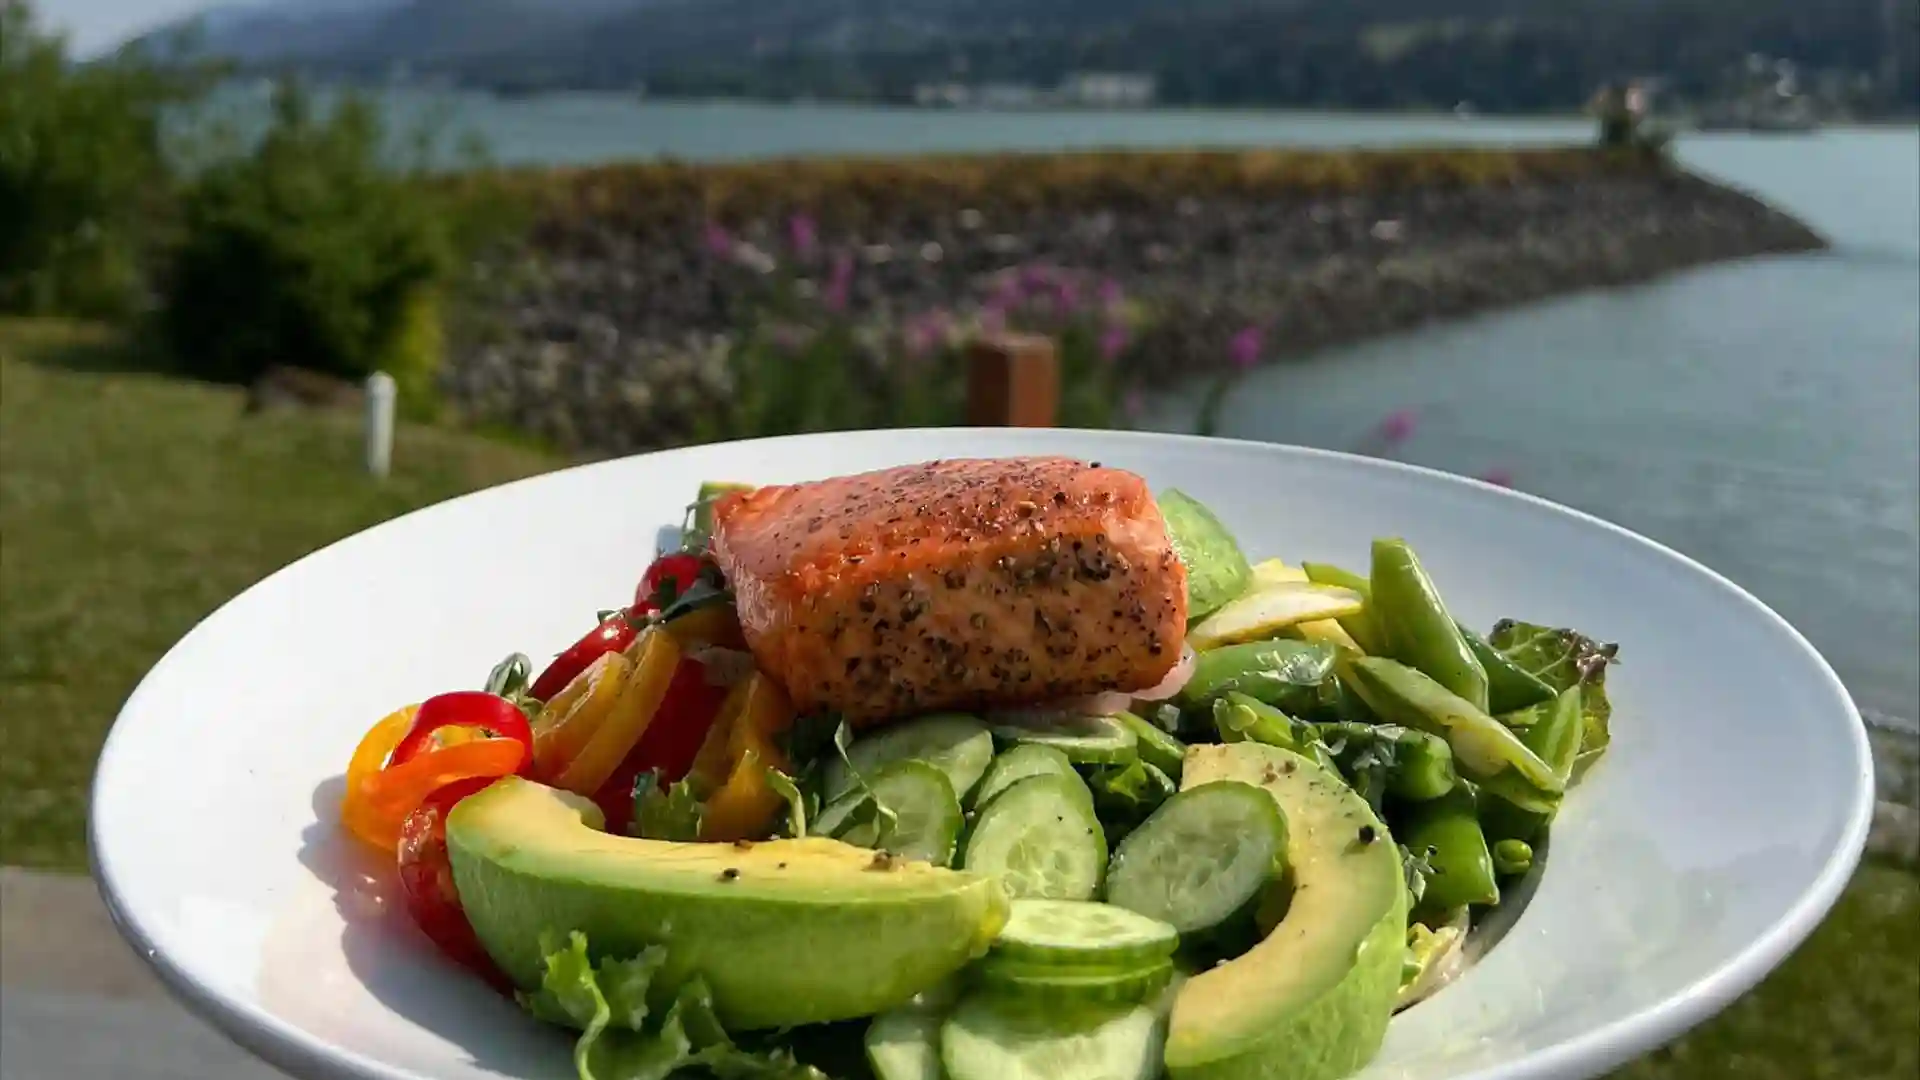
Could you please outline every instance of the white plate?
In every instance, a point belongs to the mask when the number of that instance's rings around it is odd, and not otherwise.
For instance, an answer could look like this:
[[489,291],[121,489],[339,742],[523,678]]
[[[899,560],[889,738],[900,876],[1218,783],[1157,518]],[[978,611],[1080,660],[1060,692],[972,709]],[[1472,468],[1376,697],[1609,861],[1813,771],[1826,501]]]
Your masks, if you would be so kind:
[[1575,627],[1623,647],[1608,688],[1615,705],[1613,748],[1565,806],[1542,884],[1512,931],[1461,981],[1397,1019],[1368,1079],[1593,1077],[1682,1033],[1761,980],[1824,916],[1856,865],[1870,817],[1872,780],[1865,731],[1847,694],[1824,660],[1782,619],[1715,573],[1631,533],[1531,497],[1399,464],[1278,446],[1132,434],[1005,430],[859,433],[716,445],[586,466],[477,493],[400,518],[314,554],[262,582],[200,624],[162,660],[125,705],[102,754],[93,791],[91,837],[97,879],[123,931],[178,995],[243,1045],[299,1078],[568,1078],[567,1041],[440,961],[388,900],[390,869],[368,861],[334,824],[342,770],[360,734],[394,706],[478,683],[503,654],[556,652],[631,593],[663,525],[675,523],[702,479],[791,482],[940,457],[1068,453],[1135,470],[1159,489],[1177,485],[1216,508],[1250,553],[1364,565],[1371,538],[1402,534],[1415,546],[1465,623],[1483,626],[1502,616]]

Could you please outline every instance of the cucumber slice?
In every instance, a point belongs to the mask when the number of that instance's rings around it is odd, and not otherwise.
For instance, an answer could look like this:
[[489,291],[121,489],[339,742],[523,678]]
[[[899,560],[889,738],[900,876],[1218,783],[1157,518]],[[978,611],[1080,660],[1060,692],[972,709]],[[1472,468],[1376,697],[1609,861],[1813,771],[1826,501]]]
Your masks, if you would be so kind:
[[1137,755],[1142,760],[1155,767],[1177,783],[1180,778],[1182,766],[1187,749],[1186,745],[1155,724],[1131,713],[1122,713],[1112,717],[1135,734]]
[[1172,960],[1164,958],[1136,967],[1065,969],[990,958],[977,965],[976,974],[983,989],[1001,997],[1030,1003],[1068,1007],[1137,1005],[1155,998],[1171,979]]
[[993,955],[1011,961],[1060,969],[1084,967],[1127,967],[1150,963],[1170,956],[1178,945],[1178,933],[1174,926],[1110,904],[1076,901],[1025,899],[1012,901],[1008,922],[1003,926],[993,946]]
[[941,1028],[941,1057],[950,1080],[1153,1080],[1161,1071],[1165,1029],[1154,1009],[1142,1007],[1077,1015],[1045,1015],[996,1001],[991,995],[975,995],[963,1001]]
[[910,760],[895,762],[870,775],[869,784],[873,797],[895,814],[894,829],[882,844],[879,819],[873,817],[847,829],[838,838],[851,845],[885,850],[900,857],[945,866],[951,862],[964,820],[958,801],[945,773],[924,761]]
[[1184,935],[1205,935],[1252,907],[1269,882],[1284,872],[1288,825],[1273,797],[1256,786],[1236,781],[1216,781],[1180,792],[1166,802],[1120,844],[1108,873],[1107,902],[1174,925]]
[[835,759],[829,764],[827,790],[829,799],[842,795],[853,786],[847,763],[863,777],[897,761],[916,760],[929,763],[945,773],[956,795],[963,798],[976,786],[993,757],[993,740],[984,724],[972,716],[956,713],[931,715],[890,725],[856,739],[847,750],[847,761]]
[[940,1058],[940,1032],[944,1017],[936,1010],[908,1007],[878,1015],[868,1027],[864,1039],[865,1054],[878,1080],[943,1080],[944,1075]]
[[976,809],[985,805],[994,797],[1022,779],[1037,775],[1077,776],[1070,760],[1062,752],[1049,746],[1022,744],[1014,746],[993,759],[973,793],[972,804]]
[[966,870],[998,876],[1009,896],[1071,900],[1088,900],[1098,892],[1107,859],[1107,843],[1087,788],[1077,776],[1037,775],[1018,781],[980,809],[966,843],[961,863]]
[[1041,709],[1004,712],[992,717],[993,735],[1017,745],[1043,745],[1059,750],[1074,764],[1121,764],[1135,759],[1138,740],[1134,732],[1114,717],[1071,713]]

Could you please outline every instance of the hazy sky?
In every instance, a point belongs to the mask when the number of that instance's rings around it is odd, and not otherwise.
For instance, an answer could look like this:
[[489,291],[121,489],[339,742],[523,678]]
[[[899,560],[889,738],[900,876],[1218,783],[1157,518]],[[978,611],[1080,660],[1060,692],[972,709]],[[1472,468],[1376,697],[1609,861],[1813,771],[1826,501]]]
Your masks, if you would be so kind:
[[116,45],[137,33],[181,15],[209,6],[209,0],[39,0],[35,7],[45,22],[67,32],[74,50],[78,55],[88,55]]

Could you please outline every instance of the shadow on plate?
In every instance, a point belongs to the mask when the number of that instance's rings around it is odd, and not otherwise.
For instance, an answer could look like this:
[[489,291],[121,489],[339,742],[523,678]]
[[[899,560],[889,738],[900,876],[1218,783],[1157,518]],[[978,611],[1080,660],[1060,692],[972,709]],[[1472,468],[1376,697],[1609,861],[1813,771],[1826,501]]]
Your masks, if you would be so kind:
[[[260,978],[262,998],[274,1012],[314,1035],[357,1052],[432,1072],[434,1063],[405,1060],[421,1048],[414,1038],[384,1049],[378,1040],[397,1018],[435,1036],[464,1055],[478,1071],[525,1078],[572,1077],[567,1033],[536,1023],[514,1003],[441,956],[408,916],[393,865],[340,830],[337,813],[345,781],[337,776],[319,785],[312,795],[313,822],[303,830],[299,861],[329,892],[306,903],[268,932]],[[337,949],[328,937],[337,932]]]

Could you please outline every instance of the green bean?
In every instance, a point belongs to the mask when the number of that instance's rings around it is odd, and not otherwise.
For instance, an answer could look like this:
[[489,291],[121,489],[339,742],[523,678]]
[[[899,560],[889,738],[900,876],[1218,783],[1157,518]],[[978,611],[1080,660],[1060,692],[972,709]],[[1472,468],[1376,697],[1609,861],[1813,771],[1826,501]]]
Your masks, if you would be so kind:
[[1460,775],[1479,782],[1492,782],[1511,773],[1513,778],[1549,797],[1563,791],[1567,783],[1511,730],[1422,673],[1393,660],[1365,656],[1348,661],[1343,670],[1344,681],[1385,721],[1435,734],[1447,740]]
[[1307,562],[1300,567],[1311,583],[1343,587],[1358,593],[1363,598],[1364,608],[1357,614],[1340,617],[1336,620],[1339,624],[1362,650],[1371,655],[1380,655],[1384,648],[1377,623],[1372,613],[1371,587],[1367,578],[1335,565]]
[[1491,852],[1476,816],[1475,799],[1469,787],[1460,786],[1445,796],[1413,807],[1402,840],[1411,852],[1428,852],[1431,869],[1423,897],[1423,907],[1447,911],[1465,905],[1497,905],[1500,895]]
[[1386,791],[1396,797],[1412,801],[1425,801],[1437,798],[1452,790],[1458,779],[1451,750],[1444,739],[1426,732],[1395,725],[1373,725],[1350,723],[1318,724],[1321,739],[1330,741],[1347,740],[1362,746],[1377,742],[1391,743],[1386,774]]
[[1383,539],[1374,541],[1371,575],[1371,609],[1387,656],[1414,667],[1481,711],[1488,708],[1488,678],[1411,548],[1401,539]]
[[1185,708],[1205,705],[1230,692],[1240,692],[1264,703],[1289,712],[1304,713],[1321,703],[1321,687],[1330,680],[1340,650],[1329,643],[1279,639],[1228,646],[1198,652],[1191,678],[1177,697]]
[[1487,681],[1488,711],[1496,715],[1512,713],[1552,700],[1555,695],[1554,688],[1525,669],[1494,647],[1487,639],[1464,626],[1456,623],[1458,630],[1484,671]]
[[1533,849],[1527,842],[1516,839],[1505,839],[1497,842],[1492,846],[1491,855],[1495,872],[1501,877],[1510,877],[1526,873],[1533,865]]

